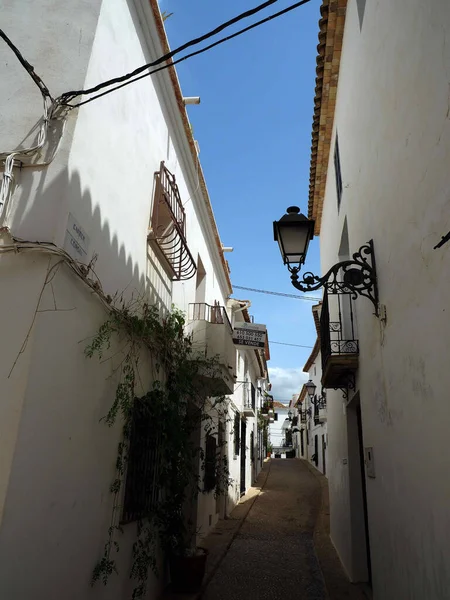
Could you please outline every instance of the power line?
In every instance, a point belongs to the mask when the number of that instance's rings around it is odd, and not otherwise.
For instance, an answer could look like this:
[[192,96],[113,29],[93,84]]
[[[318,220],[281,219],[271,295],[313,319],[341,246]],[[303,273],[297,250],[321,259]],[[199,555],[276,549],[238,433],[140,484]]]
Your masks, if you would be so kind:
[[[197,44],[215,35],[219,32],[233,24],[264,9],[279,0],[268,0],[268,1],[246,12],[241,14],[206,34],[187,43],[164,55],[155,61],[146,64],[125,75],[111,79],[86,90],[78,90],[64,93],[59,98],[60,103],[74,108],[83,105],[123,87],[165,69],[170,68],[183,61],[194,56],[201,54],[252,29],[281,16],[312,0],[302,0],[233,34],[190,54],[138,77],[135,76],[151,67],[156,66],[170,59],[178,53],[189,47]],[[91,94],[117,83],[122,84],[77,104],[67,104],[77,96]]]
[[34,68],[23,56],[16,46],[12,42],[2,29],[0,29],[0,36],[6,43],[14,53],[19,61],[28,73],[40,90],[43,96],[53,100],[49,90],[40,77],[35,73]]
[[147,69],[158,65],[186,49],[214,36],[230,26],[262,10],[279,0],[267,0],[266,2],[235,17],[224,23],[207,33],[197,38],[195,38],[162,56],[156,60],[146,64],[125,75],[114,78],[90,88],[86,90],[77,90],[64,93],[61,97],[66,98],[94,93],[105,87],[116,83],[120,83],[137,75]]
[[306,348],[312,349],[313,347],[314,346],[302,345],[290,343],[279,342],[271,340],[269,340],[269,344],[275,344],[289,346],[295,347]]
[[320,297],[314,297],[305,295],[301,295],[285,293],[271,291],[259,289],[233,285],[233,289],[239,289],[258,293],[262,293],[272,295],[297,299],[301,300],[320,301],[323,299]]

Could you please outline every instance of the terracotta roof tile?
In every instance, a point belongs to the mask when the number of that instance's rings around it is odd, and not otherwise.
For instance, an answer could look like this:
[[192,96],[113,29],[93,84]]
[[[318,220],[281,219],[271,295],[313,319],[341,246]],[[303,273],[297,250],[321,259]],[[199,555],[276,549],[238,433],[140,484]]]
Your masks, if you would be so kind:
[[336,97],[346,10],[347,0],[324,0],[320,9],[321,15],[319,22],[319,44],[317,48],[318,54],[316,61],[316,81],[312,130],[311,158],[309,191],[308,214],[309,218],[315,219],[315,234],[319,235],[320,229],[329,155],[333,126]]

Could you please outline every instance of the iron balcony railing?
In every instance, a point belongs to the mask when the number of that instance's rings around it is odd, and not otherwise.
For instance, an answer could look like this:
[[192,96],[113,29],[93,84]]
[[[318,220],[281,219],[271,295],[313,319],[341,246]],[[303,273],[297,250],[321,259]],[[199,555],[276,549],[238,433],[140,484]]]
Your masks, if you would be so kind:
[[233,330],[227,313],[225,307],[218,305],[211,305],[204,303],[191,303],[188,307],[188,321],[195,321],[199,320],[206,321],[212,324],[224,324],[232,335]]
[[256,409],[256,390],[254,386],[251,382],[245,382],[243,385],[244,407],[254,412]]
[[160,165],[160,170],[154,174],[154,197],[151,224],[148,236],[148,241],[154,243],[162,254],[169,269],[173,280],[186,280],[192,278],[195,274],[197,269],[196,264],[188,248],[186,237],[186,217],[179,191],[174,175],[170,172],[162,161]]
[[[344,356],[359,354],[359,343],[355,333],[355,324],[352,299],[350,294],[335,294],[331,295],[325,292],[323,299],[320,321],[322,370],[325,371],[327,363],[331,356],[339,355]],[[333,300],[333,314],[337,320],[330,320],[330,295]]]

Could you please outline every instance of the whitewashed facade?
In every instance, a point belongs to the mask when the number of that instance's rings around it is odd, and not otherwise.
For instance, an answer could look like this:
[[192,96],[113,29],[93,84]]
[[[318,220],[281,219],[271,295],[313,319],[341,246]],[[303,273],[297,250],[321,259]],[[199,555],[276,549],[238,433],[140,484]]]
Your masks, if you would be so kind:
[[[264,399],[268,384],[267,361],[269,357],[268,342],[266,348],[260,349],[237,347],[236,371],[237,375],[233,394],[230,398],[230,404],[227,429],[228,435],[228,460],[230,475],[232,481],[226,501],[225,514],[229,514],[239,500],[242,495],[246,493],[253,484],[262,467],[265,458],[261,433],[258,427],[258,418]],[[233,317],[233,323],[237,324],[250,321],[249,308],[250,302],[230,299],[228,305]]]
[[285,458],[285,451],[281,452],[282,449],[285,450],[285,446],[286,432],[289,409],[289,405],[276,401],[274,403],[274,414],[277,418],[269,423],[269,431],[270,441],[273,447],[272,456],[273,458],[277,454],[283,455],[279,457]]
[[326,391],[322,386],[322,364],[320,346],[320,326],[319,322],[321,307],[320,304],[313,306],[312,311],[318,335],[310,356],[304,366],[303,371],[308,374],[308,383],[312,382],[315,386],[315,392],[311,398],[307,385],[303,384],[299,394],[291,402],[292,408],[295,412],[295,419],[292,423],[292,431],[293,443],[296,457],[308,460],[323,474],[327,475],[327,446],[328,442],[327,425],[327,410]]
[[[176,74],[171,68],[135,83],[49,121],[48,138],[39,156],[16,155],[15,181],[1,210],[0,267],[1,288],[0,309],[3,338],[0,353],[0,597],[11,598],[41,597],[77,600],[88,598],[122,599],[132,591],[129,571],[136,524],[125,525],[117,558],[119,576],[113,575],[107,588],[89,586],[93,568],[101,556],[111,518],[112,498],[109,488],[114,476],[117,444],[121,436],[120,424],[110,429],[101,422],[115,394],[118,358],[100,362],[85,357],[84,349],[108,315],[105,299],[141,297],[165,310],[173,303],[188,315],[188,332],[193,333],[195,343],[220,355],[226,393],[234,391],[236,352],[225,308],[222,321],[194,311],[194,305],[226,307],[231,290],[229,274]],[[2,10],[2,26],[56,97],[69,90],[84,89],[159,58],[169,49],[157,2],[109,0],[73,4],[40,0],[9,5]],[[0,153],[32,146],[42,112],[41,93],[10,50],[1,40],[0,106],[3,118]],[[185,228],[184,241],[197,272],[192,278],[176,277],[158,252],[158,244],[147,241],[154,231],[155,173],[161,173],[161,162],[176,179]],[[196,525],[205,534],[218,518],[220,510],[212,493],[200,495]],[[57,254],[60,249],[94,269],[78,276],[67,265],[66,255]],[[164,581],[151,577],[149,597],[156,597]],[[204,321],[209,328],[208,338],[198,337],[197,321]],[[142,392],[150,382],[150,368],[142,371]]]
[[370,582],[374,600],[447,598],[450,585],[449,531],[450,459],[447,449],[450,408],[448,401],[448,311],[450,244],[435,248],[449,228],[450,146],[449,93],[450,69],[450,4],[445,0],[428,3],[417,0],[397,0],[393,2],[333,1],[323,2],[320,38],[309,216],[316,219],[316,234],[320,234],[322,273],[373,238],[379,291],[379,317],[370,301],[360,297],[353,302],[359,347],[353,387],[345,395],[339,390],[328,389],[328,467],[331,513],[331,537],[347,573],[352,580]]

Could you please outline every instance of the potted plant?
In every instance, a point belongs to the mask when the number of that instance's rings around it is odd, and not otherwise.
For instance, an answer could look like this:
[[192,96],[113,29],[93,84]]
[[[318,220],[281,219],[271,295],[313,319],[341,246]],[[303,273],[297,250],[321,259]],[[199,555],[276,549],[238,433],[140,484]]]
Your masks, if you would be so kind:
[[267,445],[267,457],[270,458],[273,451],[273,446],[271,442],[268,442]]

